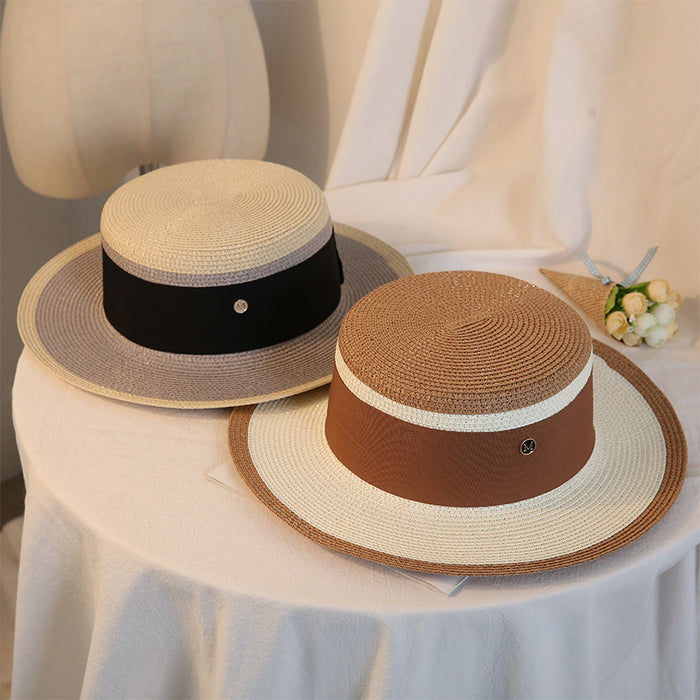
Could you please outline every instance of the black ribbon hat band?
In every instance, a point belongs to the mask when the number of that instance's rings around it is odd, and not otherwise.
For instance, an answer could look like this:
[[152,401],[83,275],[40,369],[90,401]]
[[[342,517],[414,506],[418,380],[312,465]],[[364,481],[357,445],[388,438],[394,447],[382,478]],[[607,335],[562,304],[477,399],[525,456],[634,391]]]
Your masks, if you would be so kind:
[[239,352],[261,348],[294,338],[310,330],[328,318],[339,304],[343,280],[342,265],[337,252],[335,237],[333,232],[328,242],[315,254],[293,267],[253,281],[221,286],[197,287],[174,286],[147,281],[130,274],[120,267],[103,251],[103,307],[108,320],[116,330],[131,341],[146,347],[167,352],[204,355]]

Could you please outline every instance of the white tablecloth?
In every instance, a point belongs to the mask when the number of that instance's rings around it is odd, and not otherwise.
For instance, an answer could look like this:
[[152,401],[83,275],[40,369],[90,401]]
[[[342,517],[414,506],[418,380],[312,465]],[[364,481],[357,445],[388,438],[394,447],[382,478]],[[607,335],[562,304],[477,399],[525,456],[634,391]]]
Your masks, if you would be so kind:
[[667,516],[647,534],[616,553],[569,569],[527,576],[471,578],[450,597],[385,567],[337,553],[303,538],[253,499],[239,479],[236,493],[206,478],[220,464],[230,465],[226,441],[227,410],[183,411],[143,407],[98,397],[69,386],[52,375],[25,351],[19,362],[13,396],[14,419],[28,489],[19,578],[13,684],[14,697],[239,698],[445,697],[514,698],[689,698],[698,696],[699,611],[697,574],[700,537],[700,463],[698,457],[698,356],[692,345],[698,328],[690,328],[662,350],[626,350],[657,382],[675,405],[690,441],[689,475],[679,498]]

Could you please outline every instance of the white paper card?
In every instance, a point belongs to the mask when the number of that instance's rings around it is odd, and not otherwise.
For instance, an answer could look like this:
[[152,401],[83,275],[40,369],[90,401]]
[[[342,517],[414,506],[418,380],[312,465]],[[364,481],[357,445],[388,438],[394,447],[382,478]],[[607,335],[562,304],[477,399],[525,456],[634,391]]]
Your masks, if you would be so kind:
[[[403,576],[437,591],[450,595],[456,592],[468,577],[462,576],[433,574],[411,571],[380,564]],[[219,465],[207,474],[207,478],[219,484],[241,496],[258,501],[251,493],[238,473],[233,463],[227,461]]]

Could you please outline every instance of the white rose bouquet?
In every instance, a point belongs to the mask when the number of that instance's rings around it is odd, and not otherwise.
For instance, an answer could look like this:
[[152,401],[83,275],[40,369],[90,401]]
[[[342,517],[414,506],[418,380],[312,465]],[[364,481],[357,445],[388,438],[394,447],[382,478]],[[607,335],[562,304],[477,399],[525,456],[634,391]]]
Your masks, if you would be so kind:
[[656,348],[663,346],[678,330],[676,311],[681,307],[681,297],[679,293],[671,289],[669,283],[662,279],[654,279],[648,282],[632,283],[643,269],[642,265],[649,261],[656,249],[651,249],[638,269],[618,285],[600,274],[587,256],[580,255],[595,277],[587,277],[543,269],[539,270],[589,316],[604,327],[608,334],[629,346],[636,346],[643,343]]
[[605,304],[605,326],[608,333],[614,338],[623,342],[629,346],[636,346],[643,342],[653,347],[660,347],[673,337],[678,330],[675,311],[681,307],[681,295],[670,288],[669,283],[662,279],[656,279],[649,282],[645,282],[626,287],[619,285],[612,285]]

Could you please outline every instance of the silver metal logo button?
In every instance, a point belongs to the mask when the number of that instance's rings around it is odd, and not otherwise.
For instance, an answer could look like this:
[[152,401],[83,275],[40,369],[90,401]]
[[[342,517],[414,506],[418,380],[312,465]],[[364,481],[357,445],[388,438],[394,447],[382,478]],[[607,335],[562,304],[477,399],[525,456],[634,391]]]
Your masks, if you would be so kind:
[[233,306],[235,312],[239,314],[243,314],[247,311],[249,306],[247,301],[244,299],[238,299]]
[[535,451],[536,447],[536,443],[534,439],[526,439],[521,443],[520,450],[523,455],[530,455]]

